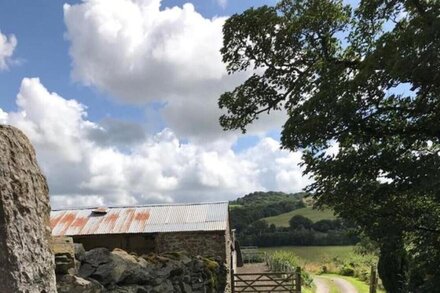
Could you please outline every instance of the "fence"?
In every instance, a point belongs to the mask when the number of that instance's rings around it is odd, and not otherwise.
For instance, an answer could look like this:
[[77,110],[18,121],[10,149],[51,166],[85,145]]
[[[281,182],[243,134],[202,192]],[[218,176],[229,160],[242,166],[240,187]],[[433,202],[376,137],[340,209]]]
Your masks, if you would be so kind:
[[258,247],[254,246],[243,246],[245,247],[241,247],[241,252],[243,263],[261,263],[266,262],[267,257],[267,253],[258,250]]
[[243,247],[241,248],[243,260],[246,263],[266,263],[270,271],[271,272],[240,273],[236,273],[232,268],[231,275],[231,285],[232,293],[247,292],[264,292],[269,293],[274,292],[297,293],[301,293],[301,268],[295,268],[286,262],[274,261],[271,256],[270,256],[264,252],[259,251],[257,247]]
[[282,273],[269,273],[253,273],[233,274],[232,289],[232,293],[247,292],[262,292],[269,293],[273,292],[296,293],[301,293],[301,281],[300,272]]

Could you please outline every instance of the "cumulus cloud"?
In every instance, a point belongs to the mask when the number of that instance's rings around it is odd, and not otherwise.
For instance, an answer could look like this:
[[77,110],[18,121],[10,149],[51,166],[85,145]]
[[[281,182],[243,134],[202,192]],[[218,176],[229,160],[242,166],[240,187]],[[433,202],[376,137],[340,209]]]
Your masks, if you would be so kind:
[[[116,99],[128,103],[141,104],[159,100],[165,104],[162,114],[169,126],[180,136],[191,138],[210,140],[224,135],[218,123],[218,118],[221,114],[217,104],[220,94],[233,88],[245,80],[249,72],[231,76],[226,73],[220,52],[222,44],[222,27],[226,19],[225,17],[206,18],[196,11],[193,5],[188,3],[181,7],[161,8],[161,0],[86,0],[79,4],[64,4],[64,17],[67,30],[67,36],[70,41],[70,54],[72,58],[72,74],[74,79],[109,93]],[[258,132],[280,126],[280,122],[286,116],[276,115],[265,119],[251,130]]]
[[8,119],[8,114],[5,112],[0,108],[0,124],[5,124]]
[[4,35],[0,30],[0,71],[8,69],[10,64],[14,62],[12,58],[12,56],[17,45],[17,41],[16,36],[12,34],[8,36]]
[[255,146],[240,153],[235,153],[231,148],[232,142],[226,140],[208,144],[183,143],[172,130],[166,129],[153,135],[142,134],[136,143],[129,142],[124,145],[120,136],[96,140],[96,131],[105,137],[101,132],[111,129],[134,129],[132,136],[140,130],[130,123],[108,122],[97,123],[87,119],[87,108],[73,99],[67,99],[46,89],[38,78],[24,78],[17,96],[17,111],[7,113],[0,109],[0,121],[20,128],[28,135],[36,149],[39,162],[48,179],[53,207],[104,205],[120,205],[162,202],[179,202],[225,200],[257,190],[282,190],[290,192],[299,191],[307,182],[301,179],[301,170],[297,164],[300,160],[299,154],[280,150],[278,142],[270,138],[264,138]]
[[145,140],[146,136],[145,129],[140,125],[136,123],[124,121],[117,119],[107,118],[99,123],[100,127],[91,128],[88,134],[88,138],[93,141],[102,146],[112,146],[121,147],[133,145],[140,143]]

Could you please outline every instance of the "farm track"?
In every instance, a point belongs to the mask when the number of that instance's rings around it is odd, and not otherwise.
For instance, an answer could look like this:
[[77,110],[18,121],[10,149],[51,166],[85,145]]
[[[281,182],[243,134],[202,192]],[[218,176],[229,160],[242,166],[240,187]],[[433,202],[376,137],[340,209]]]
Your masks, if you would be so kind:
[[[330,287],[337,287],[339,293],[358,293],[357,289],[349,282],[345,279],[334,276],[329,276],[323,277],[317,276],[313,278],[316,286],[316,293],[329,293],[330,291]],[[329,282],[333,282],[331,283],[329,285]]]

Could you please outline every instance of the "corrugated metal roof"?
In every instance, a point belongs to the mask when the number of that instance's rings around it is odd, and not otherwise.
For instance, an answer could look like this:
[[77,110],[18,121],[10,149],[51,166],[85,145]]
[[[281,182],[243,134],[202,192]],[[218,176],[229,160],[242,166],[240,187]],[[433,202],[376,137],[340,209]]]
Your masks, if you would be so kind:
[[55,210],[51,212],[50,220],[53,236],[66,236],[100,234],[152,233],[161,232],[207,231],[219,231],[227,229],[228,215],[228,202],[218,202],[216,203],[182,204],[171,204],[129,207],[111,207],[107,208],[106,213],[96,213],[96,208],[91,208],[64,210]]

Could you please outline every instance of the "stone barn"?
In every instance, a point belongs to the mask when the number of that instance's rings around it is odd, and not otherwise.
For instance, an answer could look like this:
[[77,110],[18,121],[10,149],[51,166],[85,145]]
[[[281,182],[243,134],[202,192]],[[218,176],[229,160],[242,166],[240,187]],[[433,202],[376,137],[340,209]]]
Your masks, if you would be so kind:
[[59,210],[52,210],[51,215],[52,236],[71,236],[75,243],[82,243],[85,249],[89,250],[98,247],[105,247],[110,249],[119,248],[139,254],[144,254],[152,252],[159,253],[184,251],[192,255],[200,255],[208,257],[220,257],[225,263],[229,263],[232,244],[230,235],[228,202],[219,202],[215,203],[181,204],[167,204],[125,207],[91,208]]

